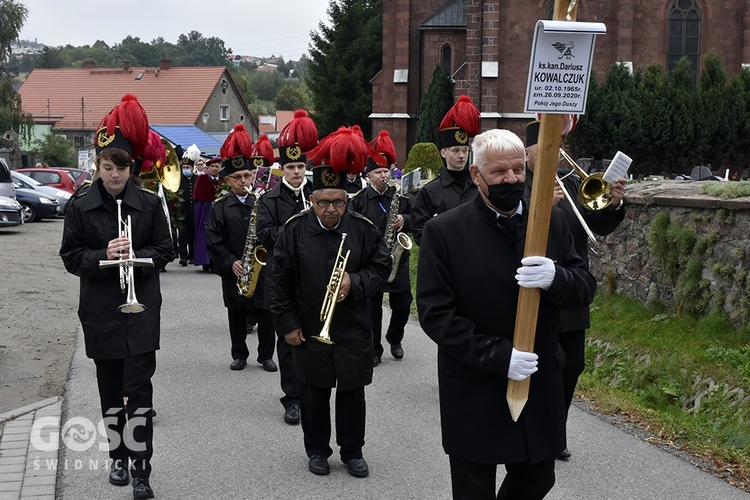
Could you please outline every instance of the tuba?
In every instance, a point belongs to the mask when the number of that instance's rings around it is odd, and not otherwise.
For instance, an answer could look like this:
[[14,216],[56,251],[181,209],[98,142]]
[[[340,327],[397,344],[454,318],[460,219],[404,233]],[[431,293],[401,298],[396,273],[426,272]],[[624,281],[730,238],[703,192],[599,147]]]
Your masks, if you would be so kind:
[[406,233],[400,232],[396,232],[392,225],[398,215],[400,200],[399,186],[395,184],[394,189],[394,194],[387,217],[384,240],[392,258],[392,270],[386,282],[392,283],[395,279],[401,258],[404,250],[409,250],[413,247],[411,239]]
[[323,343],[330,344],[334,343],[330,338],[330,327],[340,288],[344,275],[347,262],[350,254],[350,250],[342,257],[344,242],[347,236],[347,233],[342,233],[342,237],[330,279],[326,289],[326,293],[321,310],[320,319],[324,324],[319,335],[311,337]]
[[163,187],[171,192],[175,193],[179,190],[181,181],[181,175],[180,162],[174,149],[168,141],[163,138],[161,140],[165,150],[167,161],[163,165],[159,159],[148,172],[139,173],[139,177],[145,181],[157,181],[163,185]]
[[132,246],[132,230],[131,217],[128,215],[126,224],[122,217],[122,200],[117,198],[118,237],[126,237],[130,242],[127,257],[113,260],[102,260],[98,262],[101,269],[118,266],[120,273],[120,287],[123,292],[127,291],[127,295],[126,302],[118,307],[121,312],[126,314],[143,312],[146,308],[146,306],[138,302],[135,292],[134,266],[153,266],[153,262],[152,258],[136,258]]
[[259,201],[259,195],[246,186],[245,189],[247,193],[254,196],[255,200],[250,219],[245,245],[241,262],[243,269],[242,275],[237,278],[237,285],[238,293],[244,297],[249,298],[253,296],[257,286],[262,267],[266,265],[267,251],[262,245],[255,246],[257,216]]

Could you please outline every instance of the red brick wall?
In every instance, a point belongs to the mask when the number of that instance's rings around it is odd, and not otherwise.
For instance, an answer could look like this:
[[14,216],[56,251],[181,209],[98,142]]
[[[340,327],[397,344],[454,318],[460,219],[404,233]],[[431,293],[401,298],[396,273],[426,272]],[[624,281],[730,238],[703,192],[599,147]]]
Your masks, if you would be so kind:
[[[523,108],[534,25],[538,19],[544,18],[549,0],[466,0],[467,26],[465,31],[419,32],[419,26],[445,4],[445,0],[384,0],[384,23],[383,70],[373,82],[373,113],[407,113],[412,117],[407,120],[373,120],[373,130],[388,129],[394,138],[399,158],[405,160],[406,153],[414,141],[420,97],[428,89],[434,65],[441,61],[441,48],[447,43],[453,47],[453,71],[455,75],[455,95],[469,94],[482,113],[523,113]],[[672,0],[589,0],[579,3],[578,21],[605,22],[608,34],[598,37],[594,57],[594,66],[601,77],[617,60],[632,61],[634,67],[644,69],[653,62],[666,63],[667,17]],[[740,72],[742,62],[750,63],[750,0],[698,0],[702,14],[701,55],[714,50],[723,57],[725,68],[730,78]],[[523,135],[526,118],[484,118],[482,128],[506,127]],[[498,78],[481,78],[481,61],[498,61]],[[409,69],[409,84],[393,84],[393,68]]]

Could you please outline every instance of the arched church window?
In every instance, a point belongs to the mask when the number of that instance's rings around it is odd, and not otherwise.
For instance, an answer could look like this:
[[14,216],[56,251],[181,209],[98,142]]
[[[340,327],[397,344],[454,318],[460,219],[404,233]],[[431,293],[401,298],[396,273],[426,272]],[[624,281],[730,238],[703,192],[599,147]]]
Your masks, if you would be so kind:
[[441,65],[444,71],[448,73],[452,73],[452,49],[450,45],[447,44],[442,47],[441,52]]
[[699,66],[700,48],[701,12],[697,0],[674,0],[668,14],[667,27],[668,31],[667,50],[667,69],[670,73],[682,57],[686,57],[690,63],[695,78],[697,78]]

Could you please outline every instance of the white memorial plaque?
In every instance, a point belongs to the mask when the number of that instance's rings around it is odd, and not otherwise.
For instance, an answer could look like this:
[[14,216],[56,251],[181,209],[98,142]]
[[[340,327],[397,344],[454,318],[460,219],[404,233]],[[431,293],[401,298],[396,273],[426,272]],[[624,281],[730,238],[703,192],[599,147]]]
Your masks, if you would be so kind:
[[530,64],[525,106],[525,113],[576,114],[583,114],[585,110],[596,34],[606,34],[606,26],[602,23],[587,23],[556,21],[538,21],[535,30]]

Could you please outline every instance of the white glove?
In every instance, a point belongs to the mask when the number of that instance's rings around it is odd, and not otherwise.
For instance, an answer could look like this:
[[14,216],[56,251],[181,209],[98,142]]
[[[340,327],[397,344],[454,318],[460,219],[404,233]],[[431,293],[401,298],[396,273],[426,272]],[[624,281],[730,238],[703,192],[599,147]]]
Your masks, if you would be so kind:
[[513,380],[520,381],[524,380],[538,370],[538,355],[532,352],[519,351],[512,347],[512,351],[508,373],[508,378]]
[[531,256],[522,259],[520,263],[524,266],[517,269],[517,274],[515,277],[519,285],[526,288],[540,288],[547,291],[552,285],[555,275],[556,270],[553,261],[547,257],[537,256]]

